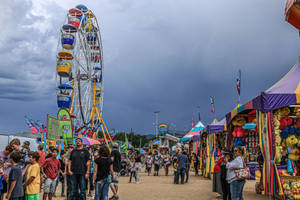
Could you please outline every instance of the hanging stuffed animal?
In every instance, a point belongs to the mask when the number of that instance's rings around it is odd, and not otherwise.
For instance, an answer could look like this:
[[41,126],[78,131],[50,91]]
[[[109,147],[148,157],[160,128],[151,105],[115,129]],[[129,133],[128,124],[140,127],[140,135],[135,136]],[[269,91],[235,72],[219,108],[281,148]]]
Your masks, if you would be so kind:
[[234,137],[239,138],[245,137],[247,134],[247,130],[243,129],[241,126],[237,126],[233,128],[235,129],[234,130],[232,134]]
[[233,119],[232,124],[235,126],[241,126],[241,127],[245,125],[247,122],[245,118],[241,116],[237,116]]
[[288,116],[290,113],[290,111],[288,107],[282,107],[284,108],[280,108],[279,111],[281,116]]
[[280,124],[279,129],[283,130],[284,129],[288,126],[292,124],[292,120],[289,116],[285,116],[280,119]]

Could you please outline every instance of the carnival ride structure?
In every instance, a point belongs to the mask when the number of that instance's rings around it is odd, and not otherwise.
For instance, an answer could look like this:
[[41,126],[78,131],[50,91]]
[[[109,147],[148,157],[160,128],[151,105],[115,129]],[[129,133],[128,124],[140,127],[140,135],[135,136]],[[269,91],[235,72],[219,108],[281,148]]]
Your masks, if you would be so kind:
[[103,50],[100,31],[97,18],[92,11],[83,5],[77,5],[76,7],[69,10],[66,16],[65,21],[61,28],[57,48],[57,74],[56,78],[57,88],[57,104],[60,109],[66,109],[71,115],[74,129],[73,134],[78,137],[85,136],[96,139],[98,136],[97,134],[100,130],[103,134],[105,142],[109,146],[108,141],[113,142],[102,116],[103,112],[104,76],[104,71]]

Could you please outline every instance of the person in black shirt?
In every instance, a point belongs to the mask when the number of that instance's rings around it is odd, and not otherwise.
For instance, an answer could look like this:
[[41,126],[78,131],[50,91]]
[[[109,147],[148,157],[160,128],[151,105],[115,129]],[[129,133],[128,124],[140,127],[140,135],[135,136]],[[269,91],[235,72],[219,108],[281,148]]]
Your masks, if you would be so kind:
[[[108,195],[110,182],[110,177],[111,175],[113,180],[114,176],[113,167],[113,163],[109,155],[109,149],[105,146],[101,146],[99,150],[99,158],[96,159],[95,162],[93,180],[93,184],[96,186],[95,191],[95,196],[94,200],[100,200],[108,199]],[[114,200],[118,199],[118,196],[113,196],[112,199]]]
[[[223,200],[229,200],[231,199],[230,186],[226,179],[227,173],[226,163],[223,161],[221,164],[221,181],[223,197]],[[229,151],[225,151],[224,153],[224,157],[228,157],[228,160],[231,160],[231,156]]]
[[[71,153],[68,165],[69,174],[71,175],[71,181],[72,189],[71,200],[75,200],[78,199],[78,195],[80,200],[86,200],[86,181],[89,177],[90,169],[90,163],[91,165],[90,159],[90,155],[87,149],[83,147],[82,140],[81,138],[77,138],[76,141],[76,149],[74,149]],[[80,194],[78,194],[78,189],[80,190]]]
[[118,189],[118,179],[121,166],[120,167],[121,156],[120,152],[118,150],[118,143],[114,143],[113,146],[113,151],[111,153],[111,159],[113,163],[114,179],[113,177],[111,187],[113,194],[113,196],[109,199],[114,199],[114,197],[117,197]]

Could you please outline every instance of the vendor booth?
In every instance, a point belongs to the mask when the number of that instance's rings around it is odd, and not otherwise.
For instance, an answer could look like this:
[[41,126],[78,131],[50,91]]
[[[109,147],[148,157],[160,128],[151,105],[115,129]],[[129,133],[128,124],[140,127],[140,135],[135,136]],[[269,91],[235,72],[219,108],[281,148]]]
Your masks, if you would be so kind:
[[221,155],[221,149],[225,149],[227,140],[226,124],[226,120],[225,118],[220,121],[218,121],[215,119],[212,123],[208,125],[206,129],[208,134],[206,140],[207,147],[206,152],[207,155],[206,160],[205,174],[204,175],[209,178],[211,177],[211,173],[213,173],[214,165],[215,167],[215,162]]
[[[235,112],[240,114],[245,110],[256,110],[257,124],[257,129],[259,137],[259,144],[264,159],[263,170],[263,186],[265,195],[276,196],[284,196],[289,199],[300,199],[300,156],[299,158],[300,153],[299,149],[300,145],[300,136],[299,132],[300,126],[300,71],[299,60],[285,76],[270,88],[255,98],[245,104]],[[227,120],[235,119],[231,112],[231,115],[227,115]]]

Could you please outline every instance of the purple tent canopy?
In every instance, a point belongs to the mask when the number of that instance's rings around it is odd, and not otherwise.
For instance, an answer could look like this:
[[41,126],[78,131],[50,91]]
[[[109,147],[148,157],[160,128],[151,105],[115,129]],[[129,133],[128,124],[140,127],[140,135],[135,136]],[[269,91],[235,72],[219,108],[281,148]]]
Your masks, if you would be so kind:
[[217,122],[214,124],[212,124],[208,125],[207,129],[208,133],[212,133],[221,132],[225,130],[226,128],[226,118],[223,118],[221,121]]
[[239,107],[235,109],[226,115],[227,123],[228,123],[239,113],[245,110],[250,109],[254,109],[259,110],[263,112],[267,112],[283,107],[296,104],[300,104],[300,57],[298,61],[292,68],[288,73],[270,88],[256,97],[250,101]]

